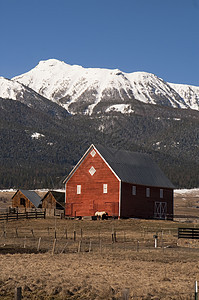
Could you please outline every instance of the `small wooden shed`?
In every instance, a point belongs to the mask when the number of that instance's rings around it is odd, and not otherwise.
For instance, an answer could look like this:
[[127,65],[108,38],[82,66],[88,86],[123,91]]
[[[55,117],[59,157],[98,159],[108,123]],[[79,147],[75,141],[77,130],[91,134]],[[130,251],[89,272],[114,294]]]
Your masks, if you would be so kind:
[[12,208],[17,208],[21,210],[36,208],[38,208],[41,202],[41,198],[40,197],[37,193],[33,191],[25,190],[18,189],[16,193],[12,196]]
[[65,194],[64,192],[52,191],[48,191],[44,196],[41,201],[42,201],[42,209],[65,209]]

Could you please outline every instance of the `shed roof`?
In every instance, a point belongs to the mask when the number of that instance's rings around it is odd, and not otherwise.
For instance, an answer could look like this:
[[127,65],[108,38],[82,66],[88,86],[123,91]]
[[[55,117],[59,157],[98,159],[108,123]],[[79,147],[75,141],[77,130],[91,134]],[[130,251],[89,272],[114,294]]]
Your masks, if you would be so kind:
[[56,201],[57,202],[61,205],[65,204],[65,192],[52,191],[48,191],[44,196],[42,199],[42,201],[46,198],[49,193],[51,193],[55,199]]
[[50,191],[58,203],[59,201],[60,205],[61,203],[65,203],[65,192],[51,191]]
[[161,170],[157,164],[152,160],[148,154],[127,151],[125,150],[118,150],[111,148],[105,147],[101,145],[96,145],[96,147],[94,146],[105,160],[123,182],[133,183],[136,184],[150,186],[165,187],[170,188],[174,188],[174,186],[166,176]]
[[[39,195],[35,192],[34,191],[26,190],[19,189],[15,194],[19,191],[27,198],[29,199],[27,200],[30,200],[35,207],[38,207],[41,201],[41,199]],[[12,197],[13,198],[15,195]]]

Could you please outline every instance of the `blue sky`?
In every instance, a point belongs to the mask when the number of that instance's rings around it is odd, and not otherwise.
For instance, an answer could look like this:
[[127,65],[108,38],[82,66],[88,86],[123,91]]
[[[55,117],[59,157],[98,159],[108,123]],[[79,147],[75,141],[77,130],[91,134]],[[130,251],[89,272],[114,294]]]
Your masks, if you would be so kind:
[[30,0],[1,0],[0,8],[0,76],[10,78],[28,71],[37,65],[39,61],[54,58],[64,61],[69,64],[78,64],[84,67],[117,68],[125,72],[145,71],[153,73],[169,82],[199,85],[199,0]]

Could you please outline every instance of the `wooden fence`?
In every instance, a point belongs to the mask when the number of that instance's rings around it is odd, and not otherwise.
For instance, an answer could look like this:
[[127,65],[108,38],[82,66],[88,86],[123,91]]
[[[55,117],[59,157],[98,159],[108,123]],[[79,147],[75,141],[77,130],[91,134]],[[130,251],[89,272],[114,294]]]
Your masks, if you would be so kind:
[[178,228],[178,238],[194,239],[199,239],[199,228]]
[[45,211],[43,212],[39,211],[35,211],[33,212],[27,212],[21,213],[17,212],[12,214],[8,213],[0,214],[0,222],[3,221],[17,220],[28,219],[37,219],[42,218],[42,219],[44,218],[45,220],[46,214],[45,216]]

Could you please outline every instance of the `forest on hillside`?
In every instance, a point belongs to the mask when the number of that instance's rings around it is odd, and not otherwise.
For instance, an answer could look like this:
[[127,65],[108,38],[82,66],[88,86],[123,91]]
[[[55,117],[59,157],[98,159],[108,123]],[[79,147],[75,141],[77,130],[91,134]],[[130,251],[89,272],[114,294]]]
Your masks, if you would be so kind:
[[[28,189],[43,188],[58,188],[63,187],[63,180],[91,144],[101,144],[105,146],[146,153],[150,155],[177,188],[193,188],[199,186],[199,113],[189,110],[154,107],[151,105],[145,105],[138,108],[136,114],[124,115],[120,113],[98,114],[90,116],[82,115],[69,116],[64,119],[57,119],[42,112],[31,109],[19,102],[10,100],[1,101],[0,120],[0,188],[24,188]],[[42,134],[37,138],[33,137],[35,132]]]

